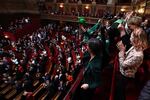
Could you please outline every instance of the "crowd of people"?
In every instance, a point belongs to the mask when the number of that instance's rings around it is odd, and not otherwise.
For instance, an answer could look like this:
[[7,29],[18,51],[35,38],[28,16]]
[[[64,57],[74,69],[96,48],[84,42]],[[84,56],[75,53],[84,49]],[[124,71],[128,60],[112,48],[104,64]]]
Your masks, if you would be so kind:
[[[20,17],[22,18],[18,18],[12,21],[7,25],[6,26],[4,25],[0,25],[0,39],[1,37],[0,42],[0,47],[11,45],[11,41],[13,40],[13,42],[16,38],[13,36],[14,35],[19,32],[18,31],[18,30],[22,30],[26,25],[30,25],[32,22],[31,18],[29,17]],[[4,38],[9,38],[7,39]],[[12,35],[10,34],[14,34]]]
[[[125,89],[127,84],[130,80],[134,80],[136,72],[140,66],[143,62],[144,58],[144,51],[149,48],[148,43],[150,39],[150,26],[149,19],[141,20],[143,19],[132,12],[124,14],[118,15],[111,18],[107,18],[101,19],[94,25],[85,25],[81,23],[80,28],[78,24],[66,24],[62,26],[60,24],[52,23],[40,28],[35,32],[31,34],[26,35],[16,41],[9,41],[9,46],[0,48],[0,73],[1,81],[8,84],[15,86],[18,93],[22,91],[31,93],[35,90],[33,84],[35,79],[39,81],[46,89],[49,93],[47,98],[52,98],[57,91],[62,91],[62,99],[70,88],[73,82],[75,81],[80,69],[83,67],[85,69],[84,74],[83,81],[81,82],[79,94],[74,98],[83,96],[83,100],[86,99],[92,100],[92,99],[97,88],[102,87],[103,81],[99,75],[101,75],[103,70],[107,66],[108,66],[114,62],[114,58],[117,54],[119,57],[118,59],[119,63],[116,83],[115,96],[115,100],[125,100]],[[145,87],[141,94],[140,98],[143,98],[142,94],[144,94]]]
[[[47,89],[50,93],[49,98],[52,98],[57,91],[62,91],[65,93],[69,88],[75,79],[78,73],[80,68],[81,60],[80,54],[82,53],[81,47],[79,43],[78,36],[76,36],[77,31],[78,32],[77,28],[67,25],[63,27],[61,27],[58,25],[51,23],[41,28],[39,28],[35,33],[26,35],[22,38],[16,41],[12,41],[8,40],[10,44],[6,46],[6,45],[2,47],[0,51],[1,51],[1,66],[0,68],[2,80],[4,83],[9,84],[15,85],[16,89],[18,93],[21,91],[29,92],[33,92],[33,79],[38,79]],[[52,63],[52,67],[50,71],[48,73],[46,65],[49,65],[49,63]],[[2,45],[6,39],[2,41]]]
[[[22,18],[18,18],[12,21],[7,25],[0,25],[0,31],[1,35],[0,33],[1,41],[0,39],[1,42],[0,42],[0,46],[5,45],[6,45],[10,44],[9,40],[3,39],[3,35],[2,37],[3,33],[4,32],[5,32],[9,34],[9,33],[13,33],[14,34],[18,32],[18,30],[22,30],[26,25],[30,25],[32,20],[31,19],[30,17],[20,17]],[[7,36],[4,38],[8,38],[7,35],[8,34],[4,34]],[[5,44],[1,44],[3,42]]]
[[17,19],[14,21],[10,22],[10,24],[6,30],[10,32],[15,33],[16,29],[22,29],[25,24],[27,24],[31,23],[31,19],[28,17],[22,17],[24,18]]

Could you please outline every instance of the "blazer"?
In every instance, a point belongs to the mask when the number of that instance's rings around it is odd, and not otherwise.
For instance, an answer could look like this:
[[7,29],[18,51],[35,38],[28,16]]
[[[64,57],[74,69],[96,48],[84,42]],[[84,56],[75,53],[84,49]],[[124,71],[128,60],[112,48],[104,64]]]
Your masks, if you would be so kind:
[[101,85],[101,77],[102,63],[102,57],[98,56],[96,56],[90,61],[89,61],[85,69],[84,73],[83,82],[87,84],[88,84],[90,89],[93,89]]
[[144,51],[138,51],[132,46],[125,54],[125,56],[123,52],[119,52],[119,66],[121,74],[127,77],[133,77],[134,78],[135,77],[135,73],[137,72],[138,67],[142,64],[144,55],[143,52]]

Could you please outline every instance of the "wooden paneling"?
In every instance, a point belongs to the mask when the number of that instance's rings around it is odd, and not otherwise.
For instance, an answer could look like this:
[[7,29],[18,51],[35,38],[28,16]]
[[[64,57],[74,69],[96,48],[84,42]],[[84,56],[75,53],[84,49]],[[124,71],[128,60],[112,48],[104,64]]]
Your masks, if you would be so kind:
[[23,13],[21,12],[32,13],[39,13],[37,3],[36,2],[38,1],[34,0],[0,0],[1,4],[0,2],[0,13],[21,13],[19,12]]

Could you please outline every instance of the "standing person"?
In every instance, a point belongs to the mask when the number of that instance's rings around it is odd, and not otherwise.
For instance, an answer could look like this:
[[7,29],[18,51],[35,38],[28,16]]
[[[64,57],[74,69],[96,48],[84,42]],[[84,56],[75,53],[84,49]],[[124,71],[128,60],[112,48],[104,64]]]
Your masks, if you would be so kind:
[[[82,100],[96,100],[96,98],[92,98],[95,97],[95,91],[99,88],[101,87],[102,83],[101,79],[102,63],[102,43],[101,41],[97,39],[92,38],[88,41],[87,45],[88,43],[88,47],[87,48],[90,55],[90,60],[88,62],[86,67],[85,67],[83,79],[82,83],[80,87],[80,97],[78,97]],[[100,99],[99,96],[97,99]]]
[[135,74],[137,71],[138,67],[142,64],[144,55],[143,52],[147,47],[147,37],[143,29],[141,28],[140,27],[141,22],[141,18],[137,16],[134,16],[128,20],[128,25],[129,27],[132,31],[130,38],[130,42],[132,46],[126,52],[126,45],[125,45],[121,42],[120,41],[117,45],[120,51],[118,55],[119,57],[119,69],[120,71],[118,76],[117,77],[116,85],[115,90],[115,96],[114,100],[126,100],[125,97],[125,90],[127,83],[128,82],[134,80]]
[[84,25],[80,25],[80,27],[84,33],[83,40],[82,42],[87,43],[88,41],[92,36],[97,29],[98,31],[98,29],[101,25],[101,21],[103,20],[99,19],[97,23],[89,29],[86,30],[83,26]]

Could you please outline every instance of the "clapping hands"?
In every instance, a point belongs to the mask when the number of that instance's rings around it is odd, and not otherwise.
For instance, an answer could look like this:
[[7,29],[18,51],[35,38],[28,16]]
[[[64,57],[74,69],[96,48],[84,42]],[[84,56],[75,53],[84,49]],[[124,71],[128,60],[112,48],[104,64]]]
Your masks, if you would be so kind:
[[89,85],[87,84],[82,84],[81,87],[82,89],[87,90],[89,87]]
[[123,41],[119,41],[117,44],[117,46],[120,51],[124,51],[125,53],[126,47],[122,42]]

